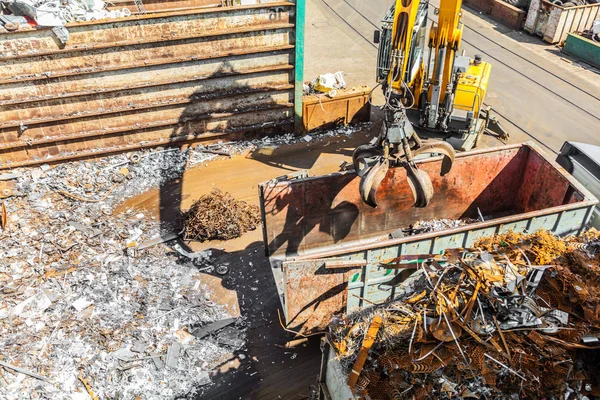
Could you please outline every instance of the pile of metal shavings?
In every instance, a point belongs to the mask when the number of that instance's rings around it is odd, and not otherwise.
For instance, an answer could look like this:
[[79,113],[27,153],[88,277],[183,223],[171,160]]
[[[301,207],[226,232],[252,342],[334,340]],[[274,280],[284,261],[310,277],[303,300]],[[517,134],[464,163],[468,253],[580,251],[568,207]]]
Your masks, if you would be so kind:
[[0,395],[3,399],[94,399],[121,398],[170,399],[185,396],[192,397],[209,383],[213,370],[245,346],[243,318],[236,320],[241,337],[234,343],[225,344],[205,332],[207,327],[231,317],[224,308],[211,301],[211,293],[203,282],[202,271],[214,269],[210,252],[185,253],[175,244],[168,246],[161,243],[173,238],[161,231],[160,222],[135,211],[112,215],[113,207],[128,197],[157,186],[181,173],[185,164],[185,154],[175,151],[149,151],[128,156],[115,156],[95,161],[75,162],[54,167],[26,168],[0,173],[1,196],[6,215],[6,225],[0,232]]
[[255,230],[261,222],[259,207],[235,199],[228,193],[224,193],[218,189],[214,189],[211,193],[203,196],[191,206],[191,208],[186,212],[184,224],[183,235],[184,240],[194,240],[198,241],[215,240],[228,240],[240,237],[248,231]]
[[[542,231],[532,235],[510,235],[487,240],[500,246],[491,250],[473,249],[449,250],[444,255],[430,259],[397,288],[398,298],[348,316],[335,317],[332,321],[327,338],[347,374],[358,371],[359,375],[353,388],[358,395],[374,399],[521,399],[592,399],[600,397],[600,379],[597,368],[600,358],[600,232],[592,231],[578,237],[560,239]],[[532,262],[537,259],[548,260],[551,254],[551,265],[538,265]],[[370,346],[369,337],[375,338]]]
[[534,234],[528,235],[512,231],[502,234],[480,239],[474,246],[486,250],[501,250],[507,248],[517,249],[525,259],[538,265],[545,265],[551,263],[559,257],[564,254],[568,247],[579,243],[583,240],[585,246],[593,246],[595,234],[595,229],[588,232],[580,238],[572,242],[566,241],[559,238],[547,231],[542,230]]

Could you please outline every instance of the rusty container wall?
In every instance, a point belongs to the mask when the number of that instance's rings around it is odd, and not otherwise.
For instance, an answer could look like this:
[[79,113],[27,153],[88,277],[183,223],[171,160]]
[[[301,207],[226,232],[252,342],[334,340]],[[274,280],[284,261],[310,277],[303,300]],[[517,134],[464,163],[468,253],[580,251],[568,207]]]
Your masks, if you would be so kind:
[[370,122],[371,106],[369,100],[371,89],[366,86],[346,90],[339,90],[335,96],[331,97],[324,94],[307,95],[303,97],[303,128],[305,132],[311,132],[317,130],[334,128],[340,125],[347,125],[353,123]]
[[[378,194],[379,207],[375,209],[363,204],[358,193],[359,178],[353,173],[342,173],[293,181],[265,183],[260,189],[264,221],[265,244],[273,258],[273,271],[280,293],[288,327],[305,333],[324,329],[333,313],[354,311],[373,302],[377,303],[395,297],[395,285],[405,277],[396,270],[382,268],[381,262],[405,255],[438,254],[446,249],[472,246],[479,238],[508,231],[533,232],[543,228],[559,234],[578,233],[586,223],[597,200],[557,164],[547,159],[536,146],[528,143],[459,154],[452,171],[444,177],[439,176],[441,158],[431,159],[420,163],[420,168],[428,172],[432,178],[435,194],[429,207],[422,209],[413,208],[404,168],[395,168],[383,183]],[[443,218],[456,219],[478,217],[478,208],[485,217],[485,221],[450,230],[389,240],[389,233],[417,222]]]
[[600,19],[600,4],[589,4],[581,6],[564,7],[545,0],[532,0],[528,12],[524,27],[525,30],[531,34],[539,35],[547,42],[553,44],[558,43],[562,43],[566,40],[568,33],[581,32],[592,28],[593,21]]
[[[187,2],[148,3],[148,8],[162,11],[120,19],[68,24],[70,37],[66,45],[60,47],[51,30],[26,27],[16,32],[0,31],[0,169],[66,159],[176,143],[212,141],[293,130],[294,78],[295,6],[293,2],[274,1],[262,4],[228,7],[214,6],[215,1],[191,0]],[[168,6],[182,9],[164,11]]]

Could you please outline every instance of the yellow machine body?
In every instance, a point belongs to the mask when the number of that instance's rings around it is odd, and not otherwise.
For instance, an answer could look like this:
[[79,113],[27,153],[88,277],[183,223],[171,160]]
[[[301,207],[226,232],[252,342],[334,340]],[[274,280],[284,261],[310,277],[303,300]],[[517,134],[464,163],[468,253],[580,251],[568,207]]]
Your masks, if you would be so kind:
[[[421,0],[395,0],[395,12],[393,22],[391,46],[391,62],[392,66],[389,76],[387,77],[388,85],[393,88],[396,92],[401,93],[406,103],[408,95],[406,88],[410,91],[414,106],[421,92],[423,84],[425,70],[423,61],[416,62],[410,58],[415,56],[414,51],[422,51],[425,43],[426,35],[426,24],[420,27],[418,23],[424,21],[419,21],[419,13],[421,4]],[[411,65],[411,60],[415,63]]]
[[484,102],[491,73],[491,64],[484,62],[480,62],[477,66],[472,59],[466,72],[460,73],[458,80],[454,100],[454,107],[459,110],[470,111],[474,112],[474,118],[478,118]]

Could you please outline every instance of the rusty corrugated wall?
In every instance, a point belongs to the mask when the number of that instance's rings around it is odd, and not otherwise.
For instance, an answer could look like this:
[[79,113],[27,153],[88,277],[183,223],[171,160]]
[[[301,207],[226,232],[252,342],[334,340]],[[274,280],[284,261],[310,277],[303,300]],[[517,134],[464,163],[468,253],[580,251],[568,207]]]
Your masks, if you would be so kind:
[[[97,154],[190,141],[215,141],[265,133],[270,129],[285,131],[293,129],[295,3],[277,1],[254,5],[229,7],[211,6],[213,0],[191,0],[193,7],[134,16],[124,19],[97,21],[69,25],[70,38],[66,46],[60,46],[51,30],[27,28],[12,33],[0,30],[0,169]],[[159,3],[147,3],[148,8],[159,7]],[[172,2],[179,8],[184,1]]]

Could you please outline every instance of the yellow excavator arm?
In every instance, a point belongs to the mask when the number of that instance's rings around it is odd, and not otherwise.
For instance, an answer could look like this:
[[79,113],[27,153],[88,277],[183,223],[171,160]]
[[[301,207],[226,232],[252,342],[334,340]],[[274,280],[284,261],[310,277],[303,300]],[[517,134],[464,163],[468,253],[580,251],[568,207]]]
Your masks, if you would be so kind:
[[418,66],[419,70],[417,74],[411,74],[411,70],[410,59],[414,49],[418,49],[419,45],[415,32],[419,27],[419,23],[426,23],[426,7],[418,0],[397,0],[394,9],[395,13],[392,28],[390,53],[391,67],[387,79],[387,84],[395,90],[402,92],[405,99],[410,93],[404,92],[407,88],[414,91],[414,85],[418,74],[422,74],[423,67],[422,56]]
[[462,40],[463,26],[460,21],[462,0],[441,0],[440,7],[437,11],[438,19],[437,24],[434,23],[430,31],[428,44],[433,66],[433,71],[425,83],[427,95],[423,95],[419,98],[418,107],[421,112],[419,126],[434,131],[458,135],[461,137],[450,141],[460,150],[468,150],[474,146],[477,140],[485,129],[486,123],[479,119],[491,72],[491,65],[482,61],[479,55],[473,59],[458,54]]
[[[435,60],[433,74],[434,77],[441,77],[440,86],[445,89],[452,80],[452,75],[454,56],[459,49],[462,38],[462,32],[463,28],[460,19],[462,0],[441,0],[438,15],[438,23],[433,25],[430,31],[429,38],[429,49]],[[443,102],[445,98],[445,92],[440,99]]]
[[[463,26],[460,21],[462,0],[441,0],[439,9],[435,10],[438,21],[431,26],[427,43],[423,40],[425,34],[427,21],[427,3],[414,0],[409,2],[405,1],[396,1],[393,7],[394,17],[391,27],[391,46],[383,45],[380,54],[380,64],[382,58],[389,57],[391,64],[387,78],[387,85],[400,94],[403,104],[420,110],[419,127],[436,132],[461,134],[466,137],[470,135],[478,136],[482,131],[482,126],[476,124],[484,100],[491,71],[491,65],[481,61],[481,57],[470,58],[458,55],[462,39]],[[427,44],[429,54],[429,63],[425,65],[423,58]],[[467,150],[464,145],[456,146],[462,150]],[[467,146],[473,147],[472,139]]]
[[[407,110],[412,109],[418,110],[419,120],[417,125],[425,130],[439,132],[448,137],[452,134],[458,134],[462,137],[453,143],[458,148],[465,150],[465,143],[473,145],[486,128],[487,122],[479,118],[492,68],[477,56],[473,59],[458,54],[462,38],[461,10],[462,0],[440,0],[440,8],[435,10],[439,20],[431,26],[427,41],[428,11],[428,0],[396,0],[392,7],[383,20],[378,60],[378,81],[382,88],[385,99],[383,128],[378,138],[368,145],[358,146],[353,155],[354,167],[361,180],[360,190],[363,200],[374,207],[378,206],[376,196],[378,188],[391,166],[403,166],[407,171],[408,182],[413,192],[416,207],[427,207],[434,193],[430,177],[418,168],[414,161],[416,156],[423,154],[442,155],[446,158],[442,175],[449,172],[455,156],[451,137],[445,141],[423,141],[417,134],[407,115]],[[427,64],[424,57],[428,50],[429,55]]]

